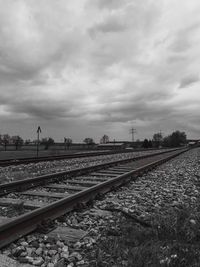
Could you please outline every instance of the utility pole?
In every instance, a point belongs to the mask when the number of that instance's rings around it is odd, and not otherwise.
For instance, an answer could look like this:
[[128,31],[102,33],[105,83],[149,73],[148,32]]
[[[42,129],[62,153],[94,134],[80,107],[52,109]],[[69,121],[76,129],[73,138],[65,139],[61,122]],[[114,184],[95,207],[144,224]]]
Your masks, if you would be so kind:
[[136,129],[132,128],[131,128],[129,132],[132,136],[132,142],[134,142],[134,134],[136,133]]
[[114,144],[114,150],[115,148],[116,140],[115,139],[113,140]]
[[40,126],[38,126],[37,133],[37,156],[38,158],[39,150],[39,134],[42,132]]
[[68,138],[64,137],[64,148],[66,151],[66,145],[67,139]]

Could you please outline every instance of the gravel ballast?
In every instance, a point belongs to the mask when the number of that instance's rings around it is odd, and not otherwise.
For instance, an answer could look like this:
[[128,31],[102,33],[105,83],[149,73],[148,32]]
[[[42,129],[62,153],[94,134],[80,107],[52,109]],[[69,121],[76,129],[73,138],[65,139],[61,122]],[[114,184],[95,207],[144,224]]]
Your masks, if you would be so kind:
[[[88,233],[84,238],[75,243],[68,243],[58,239],[54,240],[49,238],[44,234],[33,234],[19,240],[17,242],[2,250],[2,253],[10,256],[22,263],[27,263],[36,266],[50,267],[97,266],[131,266],[128,257],[129,253],[128,248],[122,252],[118,253],[119,240],[122,234],[121,231],[122,224],[127,222],[124,213],[134,217],[140,221],[151,225],[153,219],[158,217],[167,216],[181,207],[185,206],[195,211],[198,205],[200,194],[199,190],[200,182],[200,148],[196,148],[183,154],[148,173],[143,175],[129,184],[107,194],[101,200],[97,200],[92,203],[90,208],[70,213],[63,216],[54,223],[60,226],[70,226],[77,229],[82,229]],[[142,266],[188,266],[186,265],[170,265],[170,261],[177,260],[177,254],[172,254],[170,258],[159,258],[159,265],[144,265]],[[191,217],[189,221],[191,228],[198,224],[195,217]],[[134,222],[138,227],[142,227],[139,222]],[[115,240],[114,246],[110,241]],[[198,229],[194,229],[196,234]],[[142,265],[133,265],[139,267]],[[199,265],[190,265],[194,267]]]

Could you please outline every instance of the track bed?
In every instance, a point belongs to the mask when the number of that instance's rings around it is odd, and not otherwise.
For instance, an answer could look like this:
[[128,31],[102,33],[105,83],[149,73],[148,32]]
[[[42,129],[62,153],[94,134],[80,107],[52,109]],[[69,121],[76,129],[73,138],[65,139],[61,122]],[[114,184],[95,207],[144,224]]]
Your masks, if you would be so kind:
[[46,221],[54,219],[72,210],[79,205],[87,202],[93,199],[100,194],[105,193],[122,184],[130,180],[135,178],[140,174],[186,151],[186,149],[162,153],[152,156],[146,156],[135,159],[128,159],[91,167],[69,172],[62,173],[30,179],[2,185],[0,187],[0,217],[2,223],[0,226],[0,248],[24,235],[32,231],[37,229],[38,225]]

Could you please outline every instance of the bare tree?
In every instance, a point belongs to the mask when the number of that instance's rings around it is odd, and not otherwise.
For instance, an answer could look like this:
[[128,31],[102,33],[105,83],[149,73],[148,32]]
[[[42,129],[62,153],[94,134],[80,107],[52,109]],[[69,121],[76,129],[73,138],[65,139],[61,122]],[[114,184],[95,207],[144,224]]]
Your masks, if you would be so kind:
[[6,151],[7,150],[7,146],[9,143],[9,138],[8,140],[7,135],[4,135],[2,142],[2,143],[4,146],[4,150]]
[[91,138],[85,138],[83,142],[87,144],[88,146],[88,148],[94,144],[94,140]]
[[54,139],[50,137],[46,138],[48,137],[44,138],[43,138],[41,142],[41,145],[45,145],[45,150],[48,150],[49,146],[54,144]]
[[163,139],[162,133],[160,131],[159,133],[155,133],[153,136],[153,141],[156,147],[159,147],[160,146]]
[[72,143],[72,139],[70,138],[66,138],[65,136],[64,140],[65,148],[66,151],[66,146],[68,150],[69,148],[70,147]]
[[109,142],[109,137],[107,135],[103,135],[103,136],[100,140],[101,145],[102,144],[105,144]]
[[14,145],[15,145],[16,150],[18,150],[18,148],[22,146],[24,141],[23,140],[20,136],[15,136],[13,137],[12,137]]

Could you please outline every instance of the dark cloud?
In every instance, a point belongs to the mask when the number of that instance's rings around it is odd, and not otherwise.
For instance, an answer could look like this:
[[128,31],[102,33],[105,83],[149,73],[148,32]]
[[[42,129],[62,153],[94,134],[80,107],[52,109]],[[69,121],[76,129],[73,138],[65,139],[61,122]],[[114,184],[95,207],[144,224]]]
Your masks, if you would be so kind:
[[34,118],[32,117],[43,119],[52,120],[50,119],[61,118],[66,117],[67,112],[66,108],[62,107],[58,106],[60,105],[55,105],[55,103],[47,103],[41,102],[43,103],[26,103],[28,104],[23,103],[23,105],[18,105],[14,104],[6,107],[6,110],[10,112],[20,114],[24,114],[28,116]]
[[172,55],[174,56],[169,56],[167,60],[167,62],[169,62],[171,64],[177,64],[177,62],[184,63],[184,61],[187,61],[187,57],[183,55]]
[[[134,124],[141,136],[150,135],[157,129],[172,130],[177,127],[188,130],[196,135],[198,131],[198,123],[200,95],[197,86],[199,75],[187,75],[199,72],[199,18],[200,6],[197,0],[185,1],[163,0],[159,1],[149,0],[144,1],[132,0],[58,0],[42,0],[37,3],[33,0],[10,0],[6,1],[0,0],[1,7],[0,14],[0,118],[3,131],[15,131],[19,124],[19,135],[20,129],[26,129],[26,134],[30,133],[29,128],[41,121],[50,134],[55,134],[58,139],[68,131],[82,141],[82,134],[93,136],[108,130],[111,135],[121,138],[126,140],[129,127]],[[192,84],[189,90],[176,90],[180,83],[180,88],[184,88]],[[185,120],[190,122],[187,127]]]
[[120,19],[116,17],[110,17],[108,20],[98,24],[92,27],[89,31],[92,37],[95,37],[99,32],[106,33],[116,33],[124,31],[127,27],[124,22],[118,20]]
[[183,88],[187,87],[192,84],[195,83],[199,82],[199,76],[197,75],[190,75],[186,77],[185,77],[181,80],[179,88]]
[[195,22],[190,25],[180,29],[176,34],[174,39],[172,43],[169,48],[173,51],[177,53],[180,53],[185,52],[191,48],[193,46],[192,37],[196,32],[197,31],[198,31],[200,27],[200,23],[199,22]]
[[96,5],[101,9],[117,9],[124,6],[124,4],[128,3],[130,1],[128,0],[108,0],[110,1],[104,0],[90,0],[88,5]]

